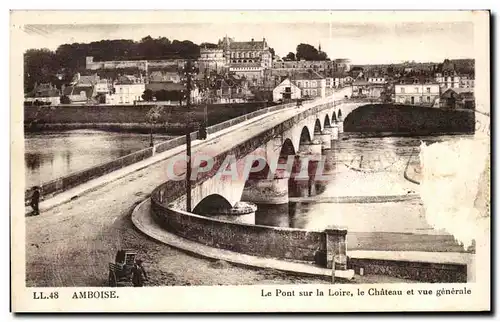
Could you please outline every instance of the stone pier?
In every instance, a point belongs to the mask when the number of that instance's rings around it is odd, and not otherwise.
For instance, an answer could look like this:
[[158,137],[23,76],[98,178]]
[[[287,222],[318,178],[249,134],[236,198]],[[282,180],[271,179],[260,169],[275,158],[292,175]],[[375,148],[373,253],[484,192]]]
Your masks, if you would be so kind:
[[331,139],[331,131],[329,128],[325,128],[323,131],[317,134],[315,134],[315,137],[318,136],[320,141],[321,141],[322,146],[322,150],[328,150],[332,148]]
[[301,145],[299,152],[296,156],[293,168],[290,176],[289,187],[291,189],[290,194],[295,197],[307,197],[316,195],[316,188],[314,183],[314,179],[317,172],[318,164],[321,160],[322,154],[322,142],[318,140],[313,140],[312,142]]
[[255,212],[257,211],[257,207],[255,204],[248,202],[238,202],[234,207],[227,209],[218,209],[215,211],[205,214],[211,218],[218,219],[238,223],[255,225]]

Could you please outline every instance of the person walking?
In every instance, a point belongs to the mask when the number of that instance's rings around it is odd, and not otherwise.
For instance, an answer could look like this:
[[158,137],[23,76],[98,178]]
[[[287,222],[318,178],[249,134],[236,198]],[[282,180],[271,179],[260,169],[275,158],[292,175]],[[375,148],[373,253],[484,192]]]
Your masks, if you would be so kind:
[[39,209],[40,191],[40,187],[36,186],[35,185],[34,190],[31,198],[30,205],[33,210],[33,215],[35,216],[39,215]]
[[142,264],[144,262],[143,261],[139,259],[137,260],[136,260],[133,267],[132,268],[132,282],[135,288],[136,287],[142,287],[144,283],[145,280],[147,280],[147,275],[145,270]]

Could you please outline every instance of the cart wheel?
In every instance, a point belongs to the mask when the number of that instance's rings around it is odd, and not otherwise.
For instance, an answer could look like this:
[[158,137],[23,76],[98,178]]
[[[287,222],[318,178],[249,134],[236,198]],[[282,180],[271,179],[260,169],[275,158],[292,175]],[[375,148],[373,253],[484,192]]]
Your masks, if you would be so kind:
[[115,287],[117,286],[117,282],[115,273],[114,272],[110,270],[109,272],[108,283],[110,287]]

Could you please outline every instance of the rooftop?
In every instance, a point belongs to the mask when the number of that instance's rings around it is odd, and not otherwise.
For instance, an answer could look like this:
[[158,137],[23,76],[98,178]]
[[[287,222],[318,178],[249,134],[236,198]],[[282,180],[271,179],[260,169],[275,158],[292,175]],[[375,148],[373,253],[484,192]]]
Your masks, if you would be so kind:
[[266,45],[264,41],[251,41],[249,42],[231,42],[229,46],[230,49],[237,50],[262,50],[266,48]]
[[179,83],[167,82],[154,82],[156,83],[152,83],[146,84],[145,88],[150,90],[154,92],[163,90],[168,91],[184,91],[185,89],[183,85]]
[[295,80],[316,80],[323,79],[325,78],[318,73],[314,71],[308,71],[306,72],[297,72],[292,74],[292,78]]

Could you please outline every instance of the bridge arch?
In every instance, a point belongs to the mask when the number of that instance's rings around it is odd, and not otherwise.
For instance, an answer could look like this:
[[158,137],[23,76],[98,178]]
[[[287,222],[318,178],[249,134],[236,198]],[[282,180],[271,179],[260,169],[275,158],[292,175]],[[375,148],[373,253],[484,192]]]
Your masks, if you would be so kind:
[[299,143],[299,146],[305,143],[309,143],[312,141],[313,137],[313,135],[310,130],[307,126],[303,126],[302,130],[301,131]]
[[322,125],[320,119],[316,118],[318,119],[315,120],[314,131],[315,136],[316,134],[320,134],[322,130]]
[[337,111],[333,110],[331,118],[331,122],[334,123],[336,123],[338,121],[337,117],[336,112]]
[[295,148],[291,139],[290,138],[286,138],[283,143],[281,147],[279,157],[280,159],[285,158],[286,158],[290,155],[294,155],[296,154],[298,149]]
[[330,120],[328,112],[325,116],[324,120],[324,124],[323,128],[330,127],[331,125]]
[[221,210],[231,209],[232,207],[231,203],[224,197],[219,194],[211,194],[202,199],[196,206],[193,210],[193,213],[201,215],[206,215],[215,214]]

